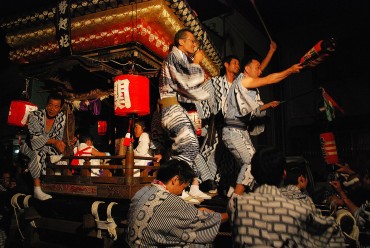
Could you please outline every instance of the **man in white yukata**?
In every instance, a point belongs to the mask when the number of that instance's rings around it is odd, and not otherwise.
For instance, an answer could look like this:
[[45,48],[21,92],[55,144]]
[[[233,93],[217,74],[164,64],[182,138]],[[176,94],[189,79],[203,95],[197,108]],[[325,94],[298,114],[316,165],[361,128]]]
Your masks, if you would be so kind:
[[241,169],[238,176],[234,193],[240,195],[242,195],[245,191],[245,186],[252,190],[254,186],[254,180],[250,173],[250,162],[255,150],[249,135],[248,126],[248,122],[250,119],[250,115],[261,115],[261,111],[271,107],[275,107],[280,103],[276,101],[271,102],[262,106],[257,103],[256,100],[251,97],[249,89],[261,87],[266,85],[278,83],[289,76],[294,73],[298,73],[303,68],[299,63],[293,65],[289,68],[283,71],[275,73],[272,73],[264,77],[260,77],[262,72],[260,62],[254,58],[250,58],[247,62],[243,73],[236,78],[233,84],[231,84],[223,110],[225,126],[223,127],[222,134],[222,139],[226,146],[239,162],[241,162]]
[[284,196],[278,188],[283,183],[284,169],[286,166],[286,160],[282,153],[276,149],[271,147],[264,147],[257,151],[252,158],[251,171],[258,185],[254,192],[242,195],[234,195],[229,204],[230,217],[232,221],[232,231],[234,247],[283,247],[287,248],[300,247],[307,247],[311,248],[318,247],[345,247],[345,240],[340,228],[333,217],[325,217],[319,214],[304,202],[294,199],[290,199]]
[[63,152],[66,146],[66,144],[62,141],[66,118],[64,114],[61,110],[64,103],[64,98],[60,95],[56,93],[52,93],[48,96],[46,108],[43,110],[31,112],[28,118],[28,130],[29,134],[24,144],[20,148],[20,152],[29,158],[28,168],[34,180],[34,197],[40,200],[46,200],[52,198],[52,196],[43,192],[41,189],[41,185],[40,176],[46,174],[46,156],[55,156],[61,158]]
[[[199,158],[199,143],[192,123],[187,114],[187,111],[178,103],[178,97],[192,101],[206,100],[210,95],[201,87],[205,80],[205,74],[200,64],[204,57],[204,52],[196,48],[197,42],[192,32],[188,29],[181,29],[175,35],[173,48],[163,63],[159,80],[159,89],[160,97],[159,104],[161,108],[161,124],[164,129],[172,141],[171,155],[171,159],[177,159],[185,161],[194,169],[198,178],[204,169],[205,163],[199,163],[205,159]],[[204,199],[211,199],[209,195],[203,193],[199,188],[199,182],[196,177],[192,183],[189,193],[190,195]],[[193,56],[192,60],[189,56]]]
[[[222,128],[224,124],[223,116],[226,111],[227,96],[230,88],[239,74],[240,66],[240,61],[238,57],[234,55],[229,55],[224,58],[222,72],[221,76],[212,77],[204,86],[204,87],[211,95],[210,99],[196,103],[197,109],[202,119],[210,118],[209,123],[208,134],[206,142],[202,145],[201,154],[205,157],[211,172],[215,177],[218,168],[221,177],[220,181],[223,184],[228,184],[234,187],[236,182],[236,180],[233,171],[239,172],[243,163],[238,157],[234,157],[221,141],[222,139]],[[268,65],[277,48],[276,42],[271,41],[270,45],[270,49],[261,63],[260,68],[262,73]],[[236,189],[240,191],[241,186],[239,185]],[[273,106],[271,104],[265,107]],[[276,101],[274,106],[278,104]],[[224,182],[228,180],[231,182]]]
[[213,77],[204,85],[204,89],[210,93],[210,98],[196,103],[196,108],[201,119],[205,120],[207,132],[200,151],[202,155],[205,159],[212,176],[212,180],[205,181],[200,186],[201,190],[205,192],[211,192],[216,188],[217,190],[216,177],[216,173],[218,172],[220,176],[220,181],[222,185],[220,185],[222,191],[226,184],[232,184],[234,169],[238,169],[238,165],[233,156],[224,145],[221,139],[221,135],[223,123],[222,111],[223,102],[225,102],[229,87],[233,82],[240,69],[238,56],[231,55],[224,58],[223,63],[224,67],[220,71],[226,70],[223,75]]
[[126,240],[130,247],[205,247],[213,242],[219,230],[220,224],[228,220],[228,213],[218,213],[206,208],[197,208],[181,199],[179,196],[182,192],[192,181],[195,176],[194,172],[186,162],[179,160],[173,159],[161,165],[156,178],[151,185],[144,187],[137,192],[131,200],[130,208],[128,214],[128,228]]

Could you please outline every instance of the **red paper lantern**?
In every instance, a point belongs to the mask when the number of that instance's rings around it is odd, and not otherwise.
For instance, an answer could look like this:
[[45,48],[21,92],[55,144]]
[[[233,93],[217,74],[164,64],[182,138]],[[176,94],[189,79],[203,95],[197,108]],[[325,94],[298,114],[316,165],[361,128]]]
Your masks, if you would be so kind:
[[190,110],[186,112],[192,122],[193,126],[194,126],[195,130],[197,136],[201,136],[202,132],[202,123],[196,110]]
[[22,127],[26,125],[28,120],[28,116],[31,111],[34,111],[38,109],[37,105],[31,103],[26,101],[17,100],[13,100],[11,103],[9,111],[8,120],[8,124],[10,125]]
[[324,133],[320,134],[321,146],[323,155],[325,160],[327,164],[331,165],[332,164],[338,163],[339,159],[338,158],[337,150],[334,135],[332,132],[326,132],[328,133]]
[[98,121],[98,135],[102,136],[106,134],[107,132],[107,121],[106,121],[100,120],[102,121]]
[[126,116],[130,114],[136,114],[140,116],[147,115],[150,113],[149,92],[149,79],[143,76],[137,75],[128,74],[126,75],[122,75],[115,77],[114,82],[114,105],[115,115],[122,116]]

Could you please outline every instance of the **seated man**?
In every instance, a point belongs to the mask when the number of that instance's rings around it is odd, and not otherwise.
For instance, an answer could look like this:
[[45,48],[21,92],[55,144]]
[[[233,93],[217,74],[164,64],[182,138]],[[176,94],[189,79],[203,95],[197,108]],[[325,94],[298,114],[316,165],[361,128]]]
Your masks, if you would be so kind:
[[[79,146],[74,148],[74,156],[110,156],[110,152],[101,152],[96,149],[93,145],[93,141],[91,135],[87,134],[80,134],[79,137]],[[96,176],[100,176],[100,169],[91,169],[91,176],[96,177]],[[85,161],[84,159],[79,159],[78,161],[74,160],[72,161],[72,165],[83,165]],[[100,165],[100,159],[91,159],[90,161],[90,165],[94,166],[95,165]]]
[[34,180],[34,197],[40,200],[46,200],[53,197],[51,195],[44,193],[41,189],[41,185],[40,176],[46,174],[46,162],[45,160],[47,156],[61,158],[66,146],[66,144],[62,141],[66,117],[61,110],[64,103],[64,97],[56,93],[52,93],[48,96],[46,108],[43,110],[31,112],[28,118],[28,130],[29,134],[27,137],[26,141],[20,148],[20,153],[21,153],[30,159],[28,164],[28,168]]
[[294,199],[301,201],[311,207],[312,211],[318,211],[311,197],[309,196],[307,191],[306,191],[308,183],[308,179],[307,172],[303,164],[298,164],[293,166],[286,168],[286,174],[284,178],[284,186],[280,188],[281,193],[288,198],[293,200]]
[[206,208],[196,208],[179,197],[183,191],[195,178],[195,174],[191,168],[186,162],[178,160],[171,160],[161,166],[157,173],[157,176],[150,186],[146,186],[139,190],[132,199],[128,215],[128,222],[127,241],[130,247],[191,247],[194,245],[202,245],[211,244],[217,235],[221,222],[227,220],[227,213],[220,214]]
[[[336,192],[337,192],[338,196],[331,196],[329,200],[331,203],[336,205],[336,207],[342,207],[348,209],[352,213],[361,232],[360,239],[361,247],[370,247],[370,241],[368,234],[370,230],[370,160],[367,156],[360,164],[356,172],[351,170],[347,167],[339,166],[341,167],[338,171],[344,173],[352,174],[357,176],[359,180],[355,188],[351,191],[342,186],[341,182],[336,180],[329,182]],[[360,201],[356,201],[353,197],[355,193],[363,195],[363,199]]]
[[234,247],[311,247],[344,247],[344,239],[333,217],[325,217],[318,215],[306,204],[296,200],[292,200],[282,195],[278,187],[283,182],[284,169],[286,165],[285,157],[280,152],[273,148],[263,148],[255,153],[251,162],[251,173],[255,179],[258,185],[253,193],[241,195],[234,194],[231,200],[231,216],[233,228],[233,233]]

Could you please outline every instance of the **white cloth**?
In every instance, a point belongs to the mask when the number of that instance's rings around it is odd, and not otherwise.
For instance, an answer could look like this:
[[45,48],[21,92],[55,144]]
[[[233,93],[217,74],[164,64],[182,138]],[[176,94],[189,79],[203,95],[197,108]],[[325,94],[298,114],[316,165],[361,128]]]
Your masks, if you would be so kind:
[[[144,132],[140,135],[138,142],[138,144],[134,150],[134,155],[137,156],[150,157],[151,155],[150,142],[150,138],[148,133]],[[152,161],[149,160],[135,159],[134,162],[135,165],[149,165],[147,164]],[[139,177],[140,175],[140,169],[134,169],[134,177]]]
[[29,158],[28,168],[33,178],[39,178],[41,174],[44,175],[46,174],[46,160],[45,158],[49,155],[58,155],[60,154],[54,146],[47,144],[48,139],[62,140],[65,125],[66,117],[62,112],[58,113],[54,121],[52,128],[47,133],[46,128],[46,109],[39,111],[32,111],[28,118],[28,123],[27,127],[29,132],[29,136],[27,137],[26,142],[22,144],[20,148],[20,152]]
[[[84,149],[87,149],[85,150],[84,150],[83,154],[77,156],[92,156],[92,148],[93,150],[94,146],[89,146],[85,143],[80,143],[79,146],[74,148],[74,155],[80,151]],[[90,161],[90,165],[92,166],[96,165],[100,165],[100,160],[98,159],[91,159]],[[99,169],[91,169],[91,176],[100,176],[100,174]],[[79,161],[78,165],[83,165],[85,160],[83,159],[79,159]]]
[[[204,71],[200,65],[189,62],[185,53],[180,50],[176,47],[173,47],[171,51],[164,61],[161,70],[159,82],[159,91],[161,100],[166,98],[177,97],[179,102],[190,102],[208,99],[211,95],[203,89],[204,75]],[[199,143],[193,125],[184,108],[177,104],[163,108],[161,112],[161,124],[163,129],[170,134],[169,136],[173,142],[171,148],[171,159],[179,159],[185,161],[191,165],[199,154]]]
[[[149,134],[145,132],[143,132],[140,136],[139,138],[137,147],[134,150],[135,157],[136,156],[151,157],[150,140]],[[150,160],[146,160],[134,159],[135,165],[146,165],[150,162],[151,162]]]

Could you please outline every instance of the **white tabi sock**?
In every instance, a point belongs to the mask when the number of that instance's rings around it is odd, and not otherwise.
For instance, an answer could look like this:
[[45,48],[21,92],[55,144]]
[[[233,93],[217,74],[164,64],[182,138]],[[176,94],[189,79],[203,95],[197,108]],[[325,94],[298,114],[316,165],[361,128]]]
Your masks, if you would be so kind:
[[52,196],[48,194],[47,194],[42,191],[40,186],[34,186],[34,196],[35,198],[40,200],[42,201],[52,198]]

